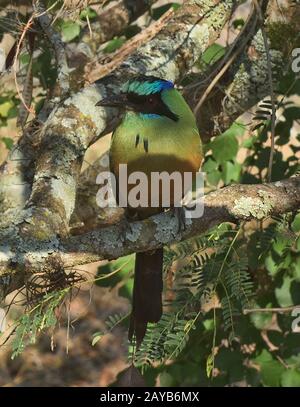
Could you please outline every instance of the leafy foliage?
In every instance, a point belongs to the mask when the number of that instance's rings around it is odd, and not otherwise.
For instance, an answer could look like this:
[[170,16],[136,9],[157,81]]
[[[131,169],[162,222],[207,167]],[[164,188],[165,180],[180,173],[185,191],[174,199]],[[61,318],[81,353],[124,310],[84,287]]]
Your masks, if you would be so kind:
[[103,51],[106,53],[111,53],[117,50],[118,49],[125,43],[126,39],[123,37],[117,37],[108,42],[108,43],[105,47]]
[[[162,363],[177,357],[187,344],[191,330],[195,329],[197,322],[202,319],[205,313],[205,308],[210,308],[219,298],[219,292],[224,294],[221,303],[223,311],[224,329],[230,331],[234,338],[234,319],[239,313],[238,309],[239,305],[249,304],[249,300],[252,293],[252,285],[247,270],[247,260],[244,250],[237,249],[234,245],[238,232],[233,230],[229,227],[223,225],[210,234],[192,243],[189,251],[188,245],[184,243],[170,250],[169,256],[173,257],[173,261],[177,262],[179,257],[184,265],[173,270],[165,269],[167,277],[171,271],[172,277],[172,286],[169,290],[170,300],[166,301],[165,306],[168,310],[159,323],[150,328],[140,349],[135,355],[136,364],[144,366],[158,360]],[[168,298],[168,291],[165,297]]]
[[63,41],[68,42],[72,41],[73,40],[80,35],[80,26],[78,23],[71,21],[63,21],[61,26],[62,36]]
[[124,315],[120,314],[113,314],[115,315],[110,315],[106,321],[105,322],[105,328],[107,328],[103,331],[100,331],[93,334],[92,342],[92,346],[93,346],[102,339],[105,334],[112,332],[113,329],[120,324],[127,318],[129,314]]
[[54,329],[58,321],[56,312],[58,308],[62,303],[70,289],[63,289],[65,290],[55,291],[44,295],[37,305],[21,316],[16,322],[15,332],[12,343],[12,359],[21,354],[27,345],[35,343],[39,333],[49,328],[53,328]]

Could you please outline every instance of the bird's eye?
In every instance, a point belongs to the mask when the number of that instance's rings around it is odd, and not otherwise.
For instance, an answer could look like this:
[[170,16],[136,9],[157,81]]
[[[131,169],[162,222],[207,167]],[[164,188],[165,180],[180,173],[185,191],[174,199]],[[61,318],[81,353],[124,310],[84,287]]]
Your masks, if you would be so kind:
[[148,100],[150,104],[151,102],[151,105],[154,101],[154,99],[150,97]]

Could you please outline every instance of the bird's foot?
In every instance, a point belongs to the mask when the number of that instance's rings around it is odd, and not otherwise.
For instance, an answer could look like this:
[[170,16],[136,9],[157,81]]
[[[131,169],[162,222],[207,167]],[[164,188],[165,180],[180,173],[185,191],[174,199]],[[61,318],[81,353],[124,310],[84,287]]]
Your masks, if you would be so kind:
[[181,207],[174,207],[171,209],[173,212],[174,217],[176,217],[178,221],[178,234],[186,229],[186,223],[185,210],[186,210],[184,206],[179,206]]

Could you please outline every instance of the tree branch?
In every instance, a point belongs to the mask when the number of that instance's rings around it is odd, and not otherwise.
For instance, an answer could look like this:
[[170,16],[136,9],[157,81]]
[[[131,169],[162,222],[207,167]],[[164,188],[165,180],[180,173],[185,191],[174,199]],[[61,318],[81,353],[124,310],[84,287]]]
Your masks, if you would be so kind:
[[122,47],[112,54],[111,58],[108,58],[108,56],[103,56],[97,60],[89,63],[85,66],[85,78],[88,83],[91,83],[96,81],[103,77],[120,65],[124,60],[127,57],[131,54],[140,46],[144,43],[149,41],[167,24],[169,20],[173,15],[173,11],[172,9],[167,12],[157,21],[153,22],[150,26],[146,28],[140,33],[135,36],[130,40],[125,43]]
[[253,313],[290,313],[294,310],[300,310],[300,305],[295,305],[293,306],[286,307],[270,308],[257,308],[247,309],[243,309],[243,314],[246,315]]
[[208,194],[204,197],[204,213],[202,217],[187,220],[185,230],[178,232],[178,220],[170,210],[142,221],[132,222],[125,230],[122,223],[76,236],[68,237],[60,239],[56,236],[45,240],[42,235],[41,240],[33,239],[29,240],[18,232],[19,219],[6,219],[12,229],[0,232],[1,241],[0,260],[0,298],[17,288],[21,287],[30,276],[39,271],[43,271],[45,265],[58,264],[63,268],[73,267],[80,264],[85,264],[103,259],[114,259],[132,253],[156,249],[164,245],[169,245],[198,235],[223,222],[237,223],[254,219],[262,219],[274,215],[279,215],[300,209],[300,176],[269,184],[255,185],[232,185]]

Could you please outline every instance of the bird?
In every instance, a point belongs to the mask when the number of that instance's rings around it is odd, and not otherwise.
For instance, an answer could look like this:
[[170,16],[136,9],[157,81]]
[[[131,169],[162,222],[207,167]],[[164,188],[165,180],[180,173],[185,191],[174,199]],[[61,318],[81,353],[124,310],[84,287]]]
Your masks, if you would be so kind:
[[[122,121],[114,131],[112,136],[109,155],[110,159],[110,169],[118,181],[120,164],[126,164],[128,177],[136,171],[143,172],[149,181],[153,172],[172,174],[175,170],[180,173],[190,172],[194,175],[198,172],[203,158],[201,141],[194,114],[181,94],[175,87],[172,81],[149,75],[136,75],[124,84],[119,93],[106,97],[98,102],[97,106],[122,109]],[[161,319],[163,308],[162,300],[163,284],[163,247],[156,250],[136,253],[132,305],[128,335],[130,341],[135,337],[137,349],[140,345],[146,333],[148,323],[156,323]],[[160,196],[158,206],[151,206],[151,191],[148,187],[149,195],[147,205],[132,207],[128,202],[127,217],[142,220],[168,209],[162,206],[162,200]],[[170,207],[174,207],[176,203],[174,190],[175,186],[170,187]],[[120,201],[120,190],[115,194]],[[163,192],[160,185],[159,196]],[[132,187],[128,186],[128,193]]]

